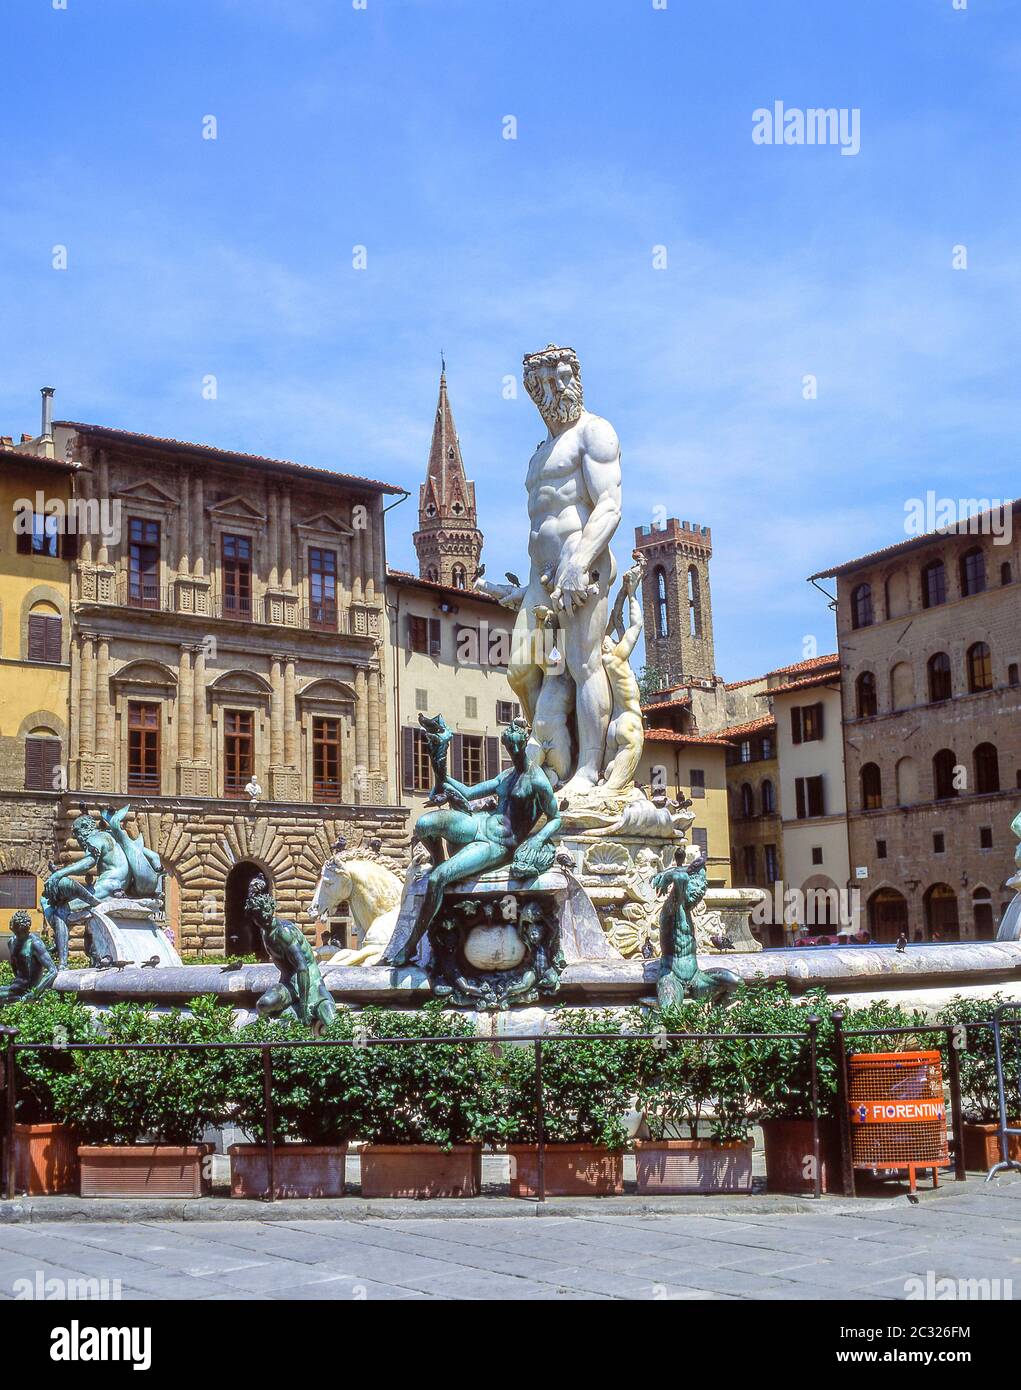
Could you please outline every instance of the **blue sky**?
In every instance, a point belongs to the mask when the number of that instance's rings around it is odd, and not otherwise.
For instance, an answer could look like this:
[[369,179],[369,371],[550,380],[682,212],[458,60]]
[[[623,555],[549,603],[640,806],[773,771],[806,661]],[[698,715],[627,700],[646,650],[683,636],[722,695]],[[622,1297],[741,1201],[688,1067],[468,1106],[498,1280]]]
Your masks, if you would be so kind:
[[[833,649],[832,617],[805,575],[903,537],[905,499],[919,495],[1010,498],[1018,493],[1021,147],[1019,142],[1020,0],[825,0],[601,0],[367,0],[363,11],[344,0],[65,0],[6,0],[1,18],[0,271],[0,431],[36,430],[39,385],[57,386],[56,414],[366,473],[416,488],[424,472],[442,347],[467,470],[476,481],[490,573],[524,564],[523,468],[543,428],[527,397],[503,398],[523,352],[558,340],[580,352],[588,407],[613,420],[623,443],[626,509],[618,557],[656,510],[712,526],[717,668],[729,680],[802,658],[805,636]],[[753,144],[752,111],[779,100],[789,107],[859,107],[862,150]],[[390,516],[389,561],[412,567],[413,501]],[[967,246],[968,269],[952,270],[952,247]],[[52,269],[53,246],[68,247],[68,270]],[[353,246],[367,247],[367,270],[352,269]],[[218,139],[201,139],[204,116],[216,116]],[[202,399],[205,375],[217,376],[218,399]],[[817,376],[818,399],[803,399],[805,375]],[[504,116],[517,118],[517,140],[503,139]],[[666,247],[667,269],[653,269],[653,247]]]

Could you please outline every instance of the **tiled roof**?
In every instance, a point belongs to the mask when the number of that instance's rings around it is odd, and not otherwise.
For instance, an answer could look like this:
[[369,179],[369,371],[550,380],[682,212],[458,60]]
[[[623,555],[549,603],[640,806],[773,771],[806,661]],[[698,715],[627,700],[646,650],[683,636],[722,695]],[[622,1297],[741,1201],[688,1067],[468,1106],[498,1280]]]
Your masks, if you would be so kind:
[[670,742],[690,744],[725,745],[728,740],[720,734],[702,734],[684,733],[667,729],[644,729],[645,741]]
[[765,715],[756,719],[740,724],[727,727],[720,731],[720,736],[729,741],[735,738],[742,738],[754,733],[776,727],[776,719],[771,715]]
[[[412,573],[387,567],[387,578],[396,583],[418,587],[444,595],[452,596],[460,600],[468,600],[500,607],[499,600],[491,595],[471,589],[467,590],[422,578]],[[513,622],[513,614],[511,610],[507,610],[509,624]]]
[[839,666],[839,657],[837,653],[832,653],[805,660],[801,662],[771,670],[767,675],[793,675],[798,673],[814,671],[831,666]]
[[[956,525],[928,532],[868,553],[856,559],[838,564],[809,576],[809,580],[834,577],[853,572],[885,559],[930,545],[935,541],[951,536],[983,534],[987,528],[983,527],[983,518],[999,517],[1001,508],[996,507],[964,519]],[[1010,503],[1013,513],[1021,513],[1021,498]]]
[[840,676],[839,666],[835,666],[828,671],[777,686],[767,691],[760,692],[757,698],[822,686],[832,686],[835,682],[839,684]]
[[55,422],[56,426],[137,445],[151,445],[177,452],[198,454],[206,457],[292,471],[324,480],[367,488],[377,492],[409,495],[406,489],[401,486],[359,476],[299,463],[224,449],[211,445],[188,442],[109,427],[63,420]]
[[642,703],[642,711],[668,710],[676,708],[682,708],[690,706],[690,697],[684,697],[661,701],[653,700]]
[[0,452],[0,462],[20,462],[40,465],[61,471],[74,472],[79,471],[79,465],[64,460],[41,455],[29,454],[12,447],[1,447]]
[[746,678],[739,681],[726,683],[724,687],[727,690],[734,690],[757,682],[766,679],[761,675],[756,677]]

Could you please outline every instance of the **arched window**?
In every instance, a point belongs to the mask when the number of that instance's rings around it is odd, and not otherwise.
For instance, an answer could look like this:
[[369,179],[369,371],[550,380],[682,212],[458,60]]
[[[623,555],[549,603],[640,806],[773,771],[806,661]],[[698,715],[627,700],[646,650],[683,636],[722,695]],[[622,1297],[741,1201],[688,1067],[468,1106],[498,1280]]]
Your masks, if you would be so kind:
[[894,666],[890,675],[891,699],[894,710],[906,709],[915,703],[915,689],[913,668],[909,662],[901,661]]
[[870,671],[864,671],[858,677],[856,683],[856,699],[857,717],[862,718],[873,717],[877,712],[877,698],[876,679],[874,673]]
[[925,565],[921,570],[923,607],[928,608],[943,605],[946,601],[946,579],[945,566],[942,560],[937,559]]
[[972,895],[975,932],[975,938],[979,940],[994,940],[995,932],[990,890],[984,887],[977,887]]
[[439,571],[434,567],[429,567],[426,576],[427,580],[431,582],[439,582]]
[[858,629],[872,625],[874,619],[871,586],[866,583],[856,586],[851,592],[851,619],[853,628]]
[[776,808],[775,791],[774,785],[771,780],[767,779],[762,782],[761,789],[761,803],[763,816],[775,813]]
[[958,907],[956,895],[952,887],[944,883],[940,883],[931,886],[924,895],[925,920],[930,939],[951,940],[959,935]]
[[956,755],[951,749],[941,749],[933,759],[934,794],[936,799],[947,799],[958,796],[958,790],[954,784],[954,770],[957,765]]
[[691,636],[700,636],[702,631],[700,599],[700,585],[697,569],[693,566],[689,566],[687,573],[689,620],[689,631]]
[[888,619],[903,616],[909,611],[910,603],[909,582],[906,572],[902,570],[897,570],[886,578],[884,586],[886,613]]
[[882,807],[882,778],[879,766],[874,763],[866,763],[861,770],[861,784],[862,804],[863,810],[874,810]]
[[38,728],[31,731],[25,740],[25,761],[24,784],[26,790],[61,791],[67,786],[65,780],[62,786],[61,741],[47,728]]
[[746,782],[742,784],[740,792],[741,802],[741,816],[746,819],[754,816],[754,797],[753,790],[750,784]]
[[990,647],[984,642],[976,642],[968,649],[967,658],[968,688],[972,692],[980,692],[992,689],[993,684]]
[[952,681],[950,660],[946,652],[939,652],[931,656],[927,664],[929,697],[930,703],[950,699],[952,694]]
[[38,880],[34,874],[21,870],[12,870],[0,873],[0,911],[10,909],[26,909],[35,910],[38,905]]
[[27,630],[27,657],[28,661],[57,664],[62,660],[62,619],[55,605],[45,602],[40,602],[33,605],[28,617]]
[[465,567],[461,565],[455,565],[452,570],[452,582],[454,587],[460,589],[466,589],[467,585],[466,572]]
[[986,572],[984,552],[981,547],[976,546],[971,548],[962,555],[960,562],[960,584],[962,596],[971,596],[983,592],[986,587]]
[[662,638],[669,637],[668,599],[666,574],[663,568],[658,567],[655,574],[656,596],[656,635]]
[[1000,791],[1000,780],[997,747],[988,741],[977,745],[973,753],[975,790],[979,793],[991,793]]
[[1000,566],[1000,579],[1001,585],[1009,585],[1012,581],[1012,567],[1010,561],[1003,561]]
[[918,769],[915,760],[908,755],[898,760],[895,769],[897,804],[902,806],[915,804],[919,800],[918,779]]

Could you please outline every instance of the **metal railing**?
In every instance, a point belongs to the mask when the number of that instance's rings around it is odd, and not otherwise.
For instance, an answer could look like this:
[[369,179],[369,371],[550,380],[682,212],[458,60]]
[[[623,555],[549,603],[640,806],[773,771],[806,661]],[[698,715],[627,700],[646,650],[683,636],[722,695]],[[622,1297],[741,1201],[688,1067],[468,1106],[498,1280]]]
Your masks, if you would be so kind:
[[1008,1002],[998,1006],[994,1013],[992,1024],[994,1038],[1000,1153],[1000,1160],[987,1173],[986,1182],[990,1181],[998,1172],[1012,1169],[1021,1170],[1021,1162],[1010,1157],[1010,1137],[1021,1135],[1021,1127],[1010,1126],[1003,1054],[1003,1029],[1006,1015],[1012,1012],[1017,1015],[1009,1026],[1012,1030],[1016,1057],[1019,1063],[1017,1076],[1018,1094],[1013,1098],[1014,1114],[1021,1114],[1021,1002]]
[[16,1193],[15,1140],[17,1082],[17,1056],[18,1052],[135,1051],[163,1052],[186,1051],[260,1050],[262,1055],[263,1097],[263,1124],[267,1170],[267,1201],[276,1201],[274,1161],[275,1129],[273,1102],[273,1051],[279,1048],[468,1045],[500,1046],[533,1045],[535,1086],[534,1105],[537,1158],[536,1200],[541,1203],[546,1200],[546,1104],[543,1077],[543,1048],[573,1042],[693,1042],[716,1043],[753,1040],[802,1042],[809,1051],[813,1137],[813,1197],[821,1198],[820,1131],[818,1053],[818,1017],[809,1016],[807,1032],[764,1033],[744,1032],[714,1034],[653,1032],[528,1034],[499,1038],[480,1036],[384,1037],[325,1038],[154,1043],[93,1042],[18,1042],[16,1028],[0,1026],[0,1044],[3,1048],[2,1076],[5,1099],[3,1114],[3,1193],[10,1200]]

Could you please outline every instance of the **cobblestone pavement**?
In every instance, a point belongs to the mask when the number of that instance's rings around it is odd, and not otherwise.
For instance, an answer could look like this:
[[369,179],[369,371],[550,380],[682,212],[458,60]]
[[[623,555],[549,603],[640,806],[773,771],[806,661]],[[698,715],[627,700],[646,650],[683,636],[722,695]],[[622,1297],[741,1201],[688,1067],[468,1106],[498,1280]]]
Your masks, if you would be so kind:
[[84,1222],[75,1220],[0,1225],[0,1298],[82,1296],[86,1291],[128,1299],[650,1299],[891,1299],[935,1297],[936,1280],[1000,1280],[975,1297],[1021,1297],[1021,1179],[1006,1176],[987,1187],[974,1177],[958,1192],[953,1186],[912,1206],[904,1196],[822,1203],[807,1212],[752,1210],[734,1198],[671,1215],[619,1214],[592,1202],[576,1214],[486,1216],[476,1200],[473,1215],[385,1219]]

